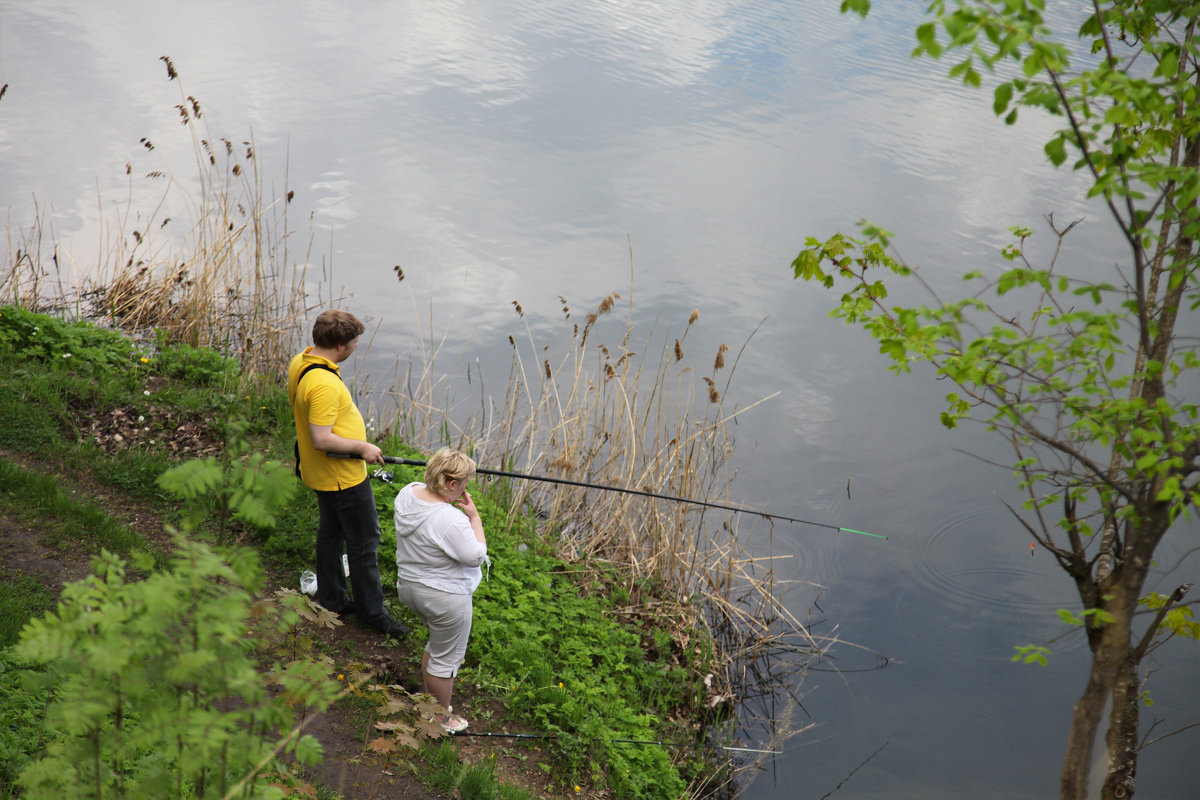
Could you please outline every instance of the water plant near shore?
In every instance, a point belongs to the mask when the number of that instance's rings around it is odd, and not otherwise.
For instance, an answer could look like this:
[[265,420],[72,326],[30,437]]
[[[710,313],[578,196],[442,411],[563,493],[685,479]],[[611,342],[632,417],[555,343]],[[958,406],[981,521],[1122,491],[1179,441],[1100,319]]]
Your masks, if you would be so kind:
[[181,175],[171,168],[172,157],[148,137],[140,139],[140,152],[124,165],[128,186],[126,198],[109,205],[109,198],[99,198],[100,213],[91,267],[80,269],[74,257],[54,239],[54,223],[39,212],[26,228],[8,231],[8,257],[0,275],[0,296],[13,304],[36,310],[56,310],[67,315],[103,319],[123,330],[142,333],[165,331],[173,340],[237,355],[248,374],[269,373],[290,353],[309,305],[305,290],[312,237],[298,254],[294,251],[288,212],[293,195],[284,172],[281,192],[270,192],[252,133],[239,139],[213,133],[199,101],[184,90],[171,58],[163,56],[169,79],[179,87],[179,101],[174,107],[185,131],[194,175]]
[[[741,344],[736,354],[723,342],[701,367],[687,336],[700,326],[701,312],[691,311],[678,336],[649,334],[635,349],[632,305],[625,301],[624,324],[604,325],[624,301],[613,292],[578,321],[561,297],[566,333],[560,341],[536,341],[519,301],[512,304],[525,329],[524,339],[510,338],[512,361],[501,399],[483,404],[472,416],[452,418],[435,410],[453,408],[451,383],[430,361],[417,365],[419,376],[399,378],[385,398],[394,418],[387,429],[404,432],[405,441],[429,449],[447,443],[472,452],[483,466],[666,493],[687,499],[728,501],[734,440],[727,426],[762,400],[740,409],[730,398],[737,361],[750,342]],[[762,701],[788,683],[799,683],[808,664],[823,655],[827,645],[788,610],[772,574],[770,552],[758,552],[737,518],[674,502],[641,498],[581,486],[503,479],[495,482],[511,513],[531,506],[539,521],[537,536],[551,550],[606,588],[631,600],[622,615],[669,631],[667,640],[705,649],[704,657],[688,660],[708,680],[698,704],[709,708],[707,718],[718,738],[734,736],[741,724],[760,725],[785,738],[796,730],[783,723],[787,713],[768,702],[721,715],[743,700]],[[419,350],[435,358],[441,348],[422,344]]]

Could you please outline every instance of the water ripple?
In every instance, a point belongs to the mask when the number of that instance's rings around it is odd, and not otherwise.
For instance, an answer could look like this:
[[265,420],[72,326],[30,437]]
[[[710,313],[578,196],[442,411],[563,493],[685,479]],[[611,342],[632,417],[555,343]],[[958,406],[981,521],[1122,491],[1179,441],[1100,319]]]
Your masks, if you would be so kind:
[[[895,601],[894,620],[917,640],[950,652],[982,658],[1011,657],[1014,644],[1043,643],[1065,631],[1055,610],[1078,603],[1057,566],[1039,549],[1030,554],[1013,533],[1014,524],[1006,510],[975,508],[946,522],[921,541],[914,555],[915,580]],[[1053,646],[1063,652],[1082,647],[1083,637],[1069,636]]]

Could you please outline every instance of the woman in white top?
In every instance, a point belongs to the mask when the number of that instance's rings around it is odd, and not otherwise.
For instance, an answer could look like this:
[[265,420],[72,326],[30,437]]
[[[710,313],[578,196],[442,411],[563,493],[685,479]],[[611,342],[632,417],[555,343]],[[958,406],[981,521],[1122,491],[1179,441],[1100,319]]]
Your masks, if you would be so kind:
[[452,713],[451,700],[454,679],[464,658],[472,620],[472,594],[483,579],[480,565],[487,561],[486,540],[480,516],[466,488],[477,467],[474,461],[460,452],[443,447],[427,461],[424,483],[413,482],[403,488],[394,501],[397,541],[397,588],[400,601],[420,616],[430,631],[422,662],[424,687],[445,710],[437,719],[449,733],[465,730],[469,722]]

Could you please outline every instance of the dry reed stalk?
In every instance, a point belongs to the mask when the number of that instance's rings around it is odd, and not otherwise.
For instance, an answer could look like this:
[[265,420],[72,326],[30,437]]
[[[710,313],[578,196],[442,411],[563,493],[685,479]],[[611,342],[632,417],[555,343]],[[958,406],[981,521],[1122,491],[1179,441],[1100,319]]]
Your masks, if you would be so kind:
[[[298,266],[291,263],[287,210],[292,194],[284,185],[285,197],[273,200],[267,197],[252,135],[238,144],[229,139],[213,137],[197,101],[181,89],[177,110],[188,132],[197,174],[187,181],[179,180],[164,166],[148,171],[146,179],[164,183],[148,213],[134,208],[133,165],[125,165],[130,184],[128,196],[108,209],[100,197],[100,230],[95,267],[86,275],[57,288],[60,301],[71,293],[91,304],[80,316],[96,316],[138,334],[160,329],[174,340],[210,347],[241,359],[245,375],[276,373],[300,342],[299,325],[320,302],[308,304],[304,289],[312,236]],[[39,214],[28,236],[14,249],[10,223],[8,268],[0,281],[4,296],[33,309],[45,304],[41,289],[48,272],[38,245],[47,223]],[[147,154],[157,150],[153,142],[141,140]],[[183,209],[173,221],[166,209]],[[179,77],[167,58],[170,79]],[[58,245],[51,260],[58,266]]]
[[[712,371],[700,377],[689,356],[688,333],[699,320],[694,311],[680,336],[667,336],[659,346],[652,330],[635,349],[630,309],[616,346],[602,343],[603,318],[614,310],[619,295],[608,295],[580,326],[563,303],[570,335],[556,360],[543,357],[550,349],[535,340],[520,303],[513,303],[525,332],[519,341],[511,337],[512,358],[502,396],[493,404],[481,399],[479,412],[469,420],[450,420],[453,401],[449,385],[434,376],[445,338],[434,347],[431,329],[418,345],[420,376],[415,381],[413,364],[391,393],[397,412],[397,429],[422,450],[448,442],[450,432],[486,466],[579,481],[641,489],[697,500],[728,500],[729,458],[735,445],[726,425],[748,409],[726,408],[733,372],[746,346],[731,360],[723,343],[708,363]],[[584,488],[521,480],[509,480],[512,511],[536,508],[543,534],[568,561],[616,566],[631,594],[653,584],[658,611],[654,624],[669,629],[677,639],[705,627],[718,650],[712,663],[718,686],[737,686],[769,659],[790,663],[797,672],[827,648],[783,603],[773,576],[771,555],[751,552],[748,532],[739,528],[737,518],[719,518],[682,504]],[[756,686],[742,685],[738,691],[757,692]]]
[[[43,212],[35,195],[34,200],[34,216],[26,230],[15,231],[10,216],[7,225],[7,256],[0,280],[0,301],[37,311],[58,312],[69,311],[79,300],[68,289],[74,282],[73,275],[64,276],[53,222]],[[43,257],[43,250],[49,240],[49,257]]]

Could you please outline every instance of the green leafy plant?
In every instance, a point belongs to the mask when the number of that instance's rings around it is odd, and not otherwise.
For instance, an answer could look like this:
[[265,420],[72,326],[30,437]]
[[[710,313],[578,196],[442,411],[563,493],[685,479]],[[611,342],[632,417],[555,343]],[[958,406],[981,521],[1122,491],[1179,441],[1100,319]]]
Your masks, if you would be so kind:
[[157,345],[156,352],[150,362],[155,372],[169,378],[177,379],[188,385],[209,388],[235,385],[240,372],[239,362],[223,355],[213,348],[196,346],[183,341],[174,341],[167,331],[159,330],[156,337]]
[[[106,552],[95,559],[93,576],[65,586],[57,611],[27,625],[17,650],[18,657],[44,666],[44,673],[31,674],[53,690],[46,716],[47,744],[44,753],[23,768],[18,779],[26,798],[222,798],[236,788],[242,797],[280,797],[260,773],[285,752],[310,765],[321,759],[319,744],[294,726],[296,706],[324,708],[339,691],[321,662],[301,659],[261,672],[254,654],[251,621],[253,594],[263,579],[255,558],[248,551],[234,551],[225,561],[207,545],[178,538],[170,567],[139,581],[128,581],[126,562]],[[266,627],[271,618],[259,615],[253,625]],[[289,614],[274,618],[275,626],[289,624]],[[149,570],[153,564],[141,557],[138,567]]]
[[1016,646],[1016,653],[1012,658],[1012,662],[1020,662],[1028,664],[1038,664],[1045,667],[1048,663],[1047,659],[1051,652],[1049,648],[1037,645],[1030,645],[1026,646]]
[[189,461],[167,470],[157,480],[161,488],[184,501],[188,511],[184,519],[185,530],[197,531],[206,519],[216,518],[218,542],[226,542],[234,520],[259,528],[270,528],[275,525],[278,511],[296,492],[296,482],[291,469],[261,453],[248,453],[250,446],[244,436],[245,422],[235,420],[228,422],[229,437],[221,458],[210,457]]
[[[575,572],[533,535],[528,519],[513,518],[491,493],[472,486],[471,492],[487,530],[492,569],[473,597],[475,610],[468,659],[460,674],[465,682],[493,687],[508,709],[551,737],[545,745],[566,767],[559,776],[565,785],[584,778],[612,788],[617,798],[678,798],[687,788],[667,748],[619,743],[613,739],[654,740],[679,733],[664,721],[667,714],[691,700],[691,687],[663,663],[647,659],[636,632],[620,625],[608,614],[602,597],[582,592]],[[397,747],[412,746],[423,738],[415,708],[392,690],[382,703],[404,718],[387,724]],[[397,467],[392,484],[375,482],[374,489],[380,512],[388,519],[398,488],[422,477],[418,467]],[[394,529],[383,525],[380,554],[395,551]],[[395,560],[380,557],[384,585],[394,582]],[[405,456],[421,460],[419,452],[405,450]]]
[[0,797],[18,797],[17,777],[26,764],[37,757],[44,744],[43,738],[44,716],[51,693],[39,678],[37,667],[16,657],[12,647],[0,648],[0,718],[6,722],[0,729]]
[[126,370],[139,359],[141,352],[129,338],[118,332],[102,328],[82,321],[70,322],[15,306],[0,306],[0,347],[21,351],[24,358],[44,363],[57,363],[90,374],[110,373],[120,369]]

